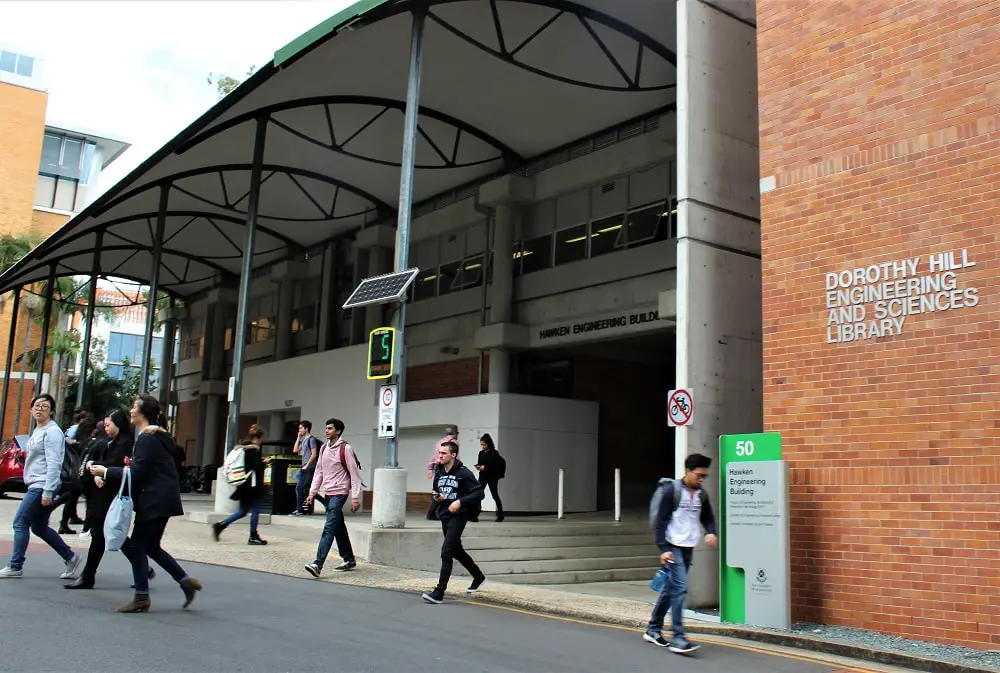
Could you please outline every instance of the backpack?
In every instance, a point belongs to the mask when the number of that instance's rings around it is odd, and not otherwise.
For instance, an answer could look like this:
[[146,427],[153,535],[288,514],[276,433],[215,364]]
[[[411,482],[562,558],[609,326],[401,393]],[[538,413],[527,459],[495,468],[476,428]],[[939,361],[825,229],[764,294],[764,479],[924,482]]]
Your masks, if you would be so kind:
[[[350,474],[346,460],[346,449],[342,448],[340,455],[340,462],[346,473],[350,476]],[[354,455],[356,464],[359,474],[362,472],[362,465],[355,451]],[[361,484],[363,488],[367,488],[367,486],[361,478]],[[324,449],[328,444],[324,444]]]
[[236,446],[226,455],[223,467],[223,473],[226,479],[227,483],[233,486],[238,486],[246,482],[251,476],[251,472],[247,472],[245,461],[245,454],[244,447],[240,446]]
[[82,454],[75,449],[71,447],[67,440],[65,447],[63,460],[61,468],[60,478],[63,485],[76,484],[80,479],[80,474],[82,462]]
[[[682,491],[681,479],[677,479],[661,478],[658,482],[657,487],[652,496],[649,505],[649,521],[650,527],[655,529],[656,522],[656,518],[659,512],[662,500],[666,493],[668,487],[670,488],[673,501],[671,512],[676,511],[680,504]],[[702,489],[700,493],[703,507],[707,501],[707,493]]]
[[496,466],[495,470],[497,479],[501,479],[505,478],[506,472],[506,461],[501,455],[497,454],[496,461]]

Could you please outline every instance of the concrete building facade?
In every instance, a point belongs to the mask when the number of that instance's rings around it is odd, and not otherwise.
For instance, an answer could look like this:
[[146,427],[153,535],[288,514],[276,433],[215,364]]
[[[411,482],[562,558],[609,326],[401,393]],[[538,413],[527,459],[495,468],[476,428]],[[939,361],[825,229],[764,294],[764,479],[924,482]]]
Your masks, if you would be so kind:
[[786,2],[757,1],[763,234],[764,425],[781,433],[791,468],[793,618],[867,628],[904,636],[995,649],[1000,641],[1000,552],[996,544],[1000,498],[1000,388],[998,198],[1000,187],[1000,3]]

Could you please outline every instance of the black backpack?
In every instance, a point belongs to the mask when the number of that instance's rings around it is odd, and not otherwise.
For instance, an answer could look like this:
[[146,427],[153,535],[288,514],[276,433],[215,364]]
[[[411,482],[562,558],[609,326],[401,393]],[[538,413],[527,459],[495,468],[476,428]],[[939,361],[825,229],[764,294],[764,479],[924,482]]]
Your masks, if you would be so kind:
[[60,476],[62,484],[69,485],[78,483],[80,479],[80,470],[82,462],[81,452],[73,445],[68,440],[65,444],[64,456]]

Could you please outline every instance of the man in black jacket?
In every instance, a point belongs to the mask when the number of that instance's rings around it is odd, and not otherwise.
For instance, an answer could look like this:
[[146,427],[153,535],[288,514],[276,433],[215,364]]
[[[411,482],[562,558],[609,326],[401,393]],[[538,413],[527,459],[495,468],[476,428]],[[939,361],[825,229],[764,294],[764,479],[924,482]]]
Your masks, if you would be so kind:
[[[702,487],[704,480],[708,478],[712,459],[700,454],[690,454],[685,461],[685,476],[681,479],[664,483],[662,496],[654,522],[655,541],[661,553],[660,561],[669,569],[669,576],[655,606],[643,637],[646,641],[661,647],[669,647],[673,653],[688,654],[699,648],[686,639],[683,623],[684,600],[687,592],[687,575],[692,561],[693,549],[701,537],[703,527],[706,533],[705,540],[710,547],[715,547],[717,543],[715,519],[707,494]],[[673,637],[668,643],[661,634],[668,609],[672,612]]]
[[430,603],[441,604],[453,569],[453,560],[457,559],[472,576],[473,580],[466,592],[475,593],[486,580],[485,576],[472,558],[462,546],[461,537],[468,522],[477,519],[484,492],[474,474],[457,459],[458,445],[449,441],[440,446],[438,453],[438,464],[435,469],[432,494],[436,507],[436,514],[442,525],[444,540],[441,551],[442,562],[438,585],[431,593],[423,593],[421,598]]

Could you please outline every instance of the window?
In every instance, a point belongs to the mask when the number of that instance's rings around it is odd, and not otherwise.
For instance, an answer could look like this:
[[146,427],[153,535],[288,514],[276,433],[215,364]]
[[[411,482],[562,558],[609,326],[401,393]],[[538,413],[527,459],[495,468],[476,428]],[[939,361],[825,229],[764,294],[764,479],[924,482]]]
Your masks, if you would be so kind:
[[55,191],[51,208],[67,211],[74,211],[77,192],[77,181],[60,178],[55,186]]
[[554,264],[559,265],[581,260],[587,257],[587,225],[580,225],[556,232]]
[[665,219],[665,204],[661,203],[628,213],[627,218],[627,226],[620,236],[621,244],[632,247],[657,240],[662,240],[668,236],[658,236],[661,229],[665,232],[669,230],[669,221]]
[[552,235],[547,235],[530,240],[524,241],[518,254],[521,265],[521,274],[527,274],[551,267],[552,245]]
[[594,257],[612,252],[623,247],[621,232],[623,228],[624,213],[603,219],[594,221],[591,225],[590,245],[591,247],[590,256]]
[[295,333],[316,328],[318,320],[320,281],[317,277],[297,282],[294,287],[291,331]]
[[413,300],[416,301],[429,298],[436,296],[438,273],[436,265],[434,268],[420,272],[414,284],[413,295]]
[[460,261],[442,265],[439,270],[438,288],[441,296],[448,294],[452,291],[462,263]]
[[0,71],[2,71],[27,77],[32,77],[34,68],[34,58],[6,51],[0,51]]

